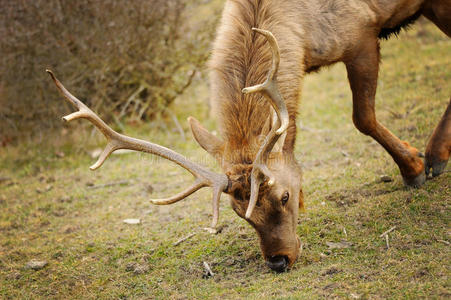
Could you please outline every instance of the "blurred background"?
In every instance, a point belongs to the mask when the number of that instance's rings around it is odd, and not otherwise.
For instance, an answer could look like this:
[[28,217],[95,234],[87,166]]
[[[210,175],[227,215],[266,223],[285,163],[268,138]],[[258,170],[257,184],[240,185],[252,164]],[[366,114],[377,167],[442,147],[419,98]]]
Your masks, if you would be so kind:
[[222,6],[223,0],[154,0],[118,1],[114,0],[96,1],[32,0],[16,1],[0,0],[0,142],[2,146],[24,140],[41,142],[46,140],[45,136],[62,126],[60,117],[72,110],[57,92],[44,69],[50,68],[70,91],[118,129],[127,123],[151,122],[155,120],[173,123],[175,117],[171,110],[174,101],[194,85],[206,81],[205,65]]

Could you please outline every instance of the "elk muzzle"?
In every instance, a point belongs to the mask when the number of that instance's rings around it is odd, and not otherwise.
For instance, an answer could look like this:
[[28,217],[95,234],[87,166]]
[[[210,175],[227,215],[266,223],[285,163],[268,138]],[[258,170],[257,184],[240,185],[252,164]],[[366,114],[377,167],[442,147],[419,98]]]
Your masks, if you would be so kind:
[[279,255],[268,258],[266,261],[266,265],[274,271],[279,273],[284,272],[287,268],[289,264],[288,256],[282,256]]
[[281,250],[275,251],[271,249],[266,245],[264,245],[265,241],[261,240],[261,247],[263,254],[265,258],[266,265],[272,270],[279,273],[284,272],[293,265],[299,255],[300,251],[300,241],[296,235],[295,238],[291,239],[287,242],[283,243],[284,248],[278,248]]

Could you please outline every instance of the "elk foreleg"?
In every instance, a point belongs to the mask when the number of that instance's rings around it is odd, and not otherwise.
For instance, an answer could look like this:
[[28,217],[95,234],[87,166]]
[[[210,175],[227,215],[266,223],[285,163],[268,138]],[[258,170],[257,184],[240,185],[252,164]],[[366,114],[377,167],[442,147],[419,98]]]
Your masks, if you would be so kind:
[[443,173],[449,159],[451,152],[451,98],[448,105],[448,106],[441,120],[434,131],[428,143],[426,150],[426,174],[429,174],[431,168],[432,170],[432,176],[437,176]]
[[417,149],[411,146],[406,142],[402,141],[393,134],[376,120],[375,109],[375,99],[377,84],[379,61],[379,47],[377,39],[371,39],[362,40],[361,47],[356,51],[346,63],[349,80],[353,96],[353,121],[357,129],[363,133],[372,137],[387,150],[399,167],[405,184],[409,186],[419,186],[425,182],[425,172],[423,160],[420,158],[421,154]]

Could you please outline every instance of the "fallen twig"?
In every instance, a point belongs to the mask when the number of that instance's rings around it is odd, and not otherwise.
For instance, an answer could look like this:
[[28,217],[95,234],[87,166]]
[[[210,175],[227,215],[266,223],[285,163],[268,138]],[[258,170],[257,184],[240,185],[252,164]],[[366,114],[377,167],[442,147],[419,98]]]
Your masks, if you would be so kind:
[[191,234],[179,240],[174,243],[173,242],[173,246],[177,246],[187,240],[196,235],[196,233],[191,233]]
[[129,181],[127,180],[121,180],[123,181],[112,182],[104,184],[89,186],[88,187],[88,188],[93,189],[97,189],[107,187],[118,185],[125,185],[129,184]]
[[209,277],[213,277],[214,275],[214,274],[210,267],[208,263],[204,261],[203,264],[206,271],[206,276]]
[[443,243],[447,245],[451,245],[449,244],[451,243],[445,240],[436,240],[439,242]]
[[390,246],[389,243],[388,232],[386,235],[385,233],[385,239],[387,248],[388,250]]
[[381,234],[380,237],[381,238],[385,236],[389,233],[396,229],[396,226],[391,227],[389,230],[388,230]]

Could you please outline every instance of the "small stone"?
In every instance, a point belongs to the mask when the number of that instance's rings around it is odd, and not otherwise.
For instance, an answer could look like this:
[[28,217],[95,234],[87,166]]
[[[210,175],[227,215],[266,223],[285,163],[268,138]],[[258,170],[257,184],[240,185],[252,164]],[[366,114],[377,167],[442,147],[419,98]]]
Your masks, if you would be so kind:
[[41,261],[33,259],[34,260],[29,261],[26,265],[26,267],[35,270],[40,270],[47,266],[48,264],[48,262],[46,261]]
[[393,180],[390,176],[386,175],[382,175],[380,178],[381,182],[392,182]]
[[139,224],[141,223],[140,219],[126,219],[122,221],[125,222],[123,223],[134,225]]
[[352,243],[346,241],[342,241],[340,242],[326,242],[326,245],[331,249],[343,249],[350,248],[352,245]]

